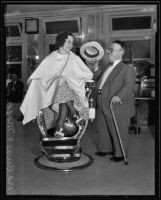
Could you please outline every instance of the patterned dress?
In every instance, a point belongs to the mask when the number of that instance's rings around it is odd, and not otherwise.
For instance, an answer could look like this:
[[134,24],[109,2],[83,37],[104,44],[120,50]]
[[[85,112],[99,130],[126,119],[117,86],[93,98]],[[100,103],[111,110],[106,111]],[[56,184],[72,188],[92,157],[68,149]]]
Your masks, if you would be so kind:
[[57,112],[59,112],[59,104],[61,103],[65,103],[69,101],[73,101],[74,103],[74,107],[79,113],[80,114],[84,117],[83,118],[87,119],[87,113],[88,109],[85,108],[80,100],[80,99],[76,92],[71,88],[70,88],[68,84],[65,80],[61,79],[60,79],[57,89],[57,91],[54,98],[53,99],[53,104],[52,109]]

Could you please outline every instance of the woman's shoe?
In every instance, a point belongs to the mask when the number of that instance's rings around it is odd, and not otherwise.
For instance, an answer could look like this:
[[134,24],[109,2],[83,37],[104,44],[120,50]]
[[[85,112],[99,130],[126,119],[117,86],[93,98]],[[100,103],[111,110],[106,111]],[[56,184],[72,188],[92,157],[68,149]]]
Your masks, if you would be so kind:
[[64,137],[64,133],[62,132],[63,130],[63,128],[60,128],[60,130],[55,132],[54,137],[59,138],[60,138]]
[[83,120],[83,117],[79,115],[75,115],[74,114],[73,119],[77,125],[78,124]]

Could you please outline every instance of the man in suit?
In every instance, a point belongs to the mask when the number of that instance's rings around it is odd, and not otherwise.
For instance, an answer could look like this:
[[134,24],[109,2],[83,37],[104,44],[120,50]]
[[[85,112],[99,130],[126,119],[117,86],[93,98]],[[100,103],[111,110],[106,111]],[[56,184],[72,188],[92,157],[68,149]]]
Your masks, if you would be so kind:
[[[18,77],[16,73],[13,73],[11,76],[12,80],[8,83],[7,88],[7,101],[13,103],[15,103],[15,107],[20,106],[16,103],[21,103],[23,98],[23,88],[24,86],[22,81],[18,80]],[[21,121],[23,120],[23,116],[22,113],[19,113],[19,118],[18,116],[17,121]]]
[[18,77],[16,73],[13,73],[12,76],[12,81],[10,82],[9,83],[7,87],[7,98],[8,102],[16,103],[20,103],[22,102],[23,94],[23,82],[19,80],[18,81]]
[[95,71],[94,79],[98,78],[97,81],[97,95],[96,99],[97,105],[96,120],[97,124],[98,146],[97,145],[98,150],[95,154],[99,156],[104,156],[109,154],[114,155],[110,159],[115,162],[118,162],[124,160],[123,156],[122,151],[114,122],[114,121],[110,107],[110,103],[112,103],[112,106],[119,131],[119,132],[126,156],[127,156],[128,144],[128,128],[130,123],[130,119],[134,114],[134,99],[133,94],[135,83],[135,72],[133,67],[127,65],[122,62],[123,56],[125,52],[126,45],[121,41],[117,40],[112,43],[110,48],[107,52],[109,60],[112,64],[103,72],[101,72],[101,69],[96,66]]

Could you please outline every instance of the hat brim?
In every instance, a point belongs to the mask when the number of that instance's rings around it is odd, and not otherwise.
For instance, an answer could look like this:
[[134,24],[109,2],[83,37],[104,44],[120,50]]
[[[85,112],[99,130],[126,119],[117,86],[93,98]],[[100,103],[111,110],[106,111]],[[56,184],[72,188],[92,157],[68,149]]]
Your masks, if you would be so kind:
[[[82,45],[80,49],[80,53],[83,58],[88,61],[90,61],[94,59],[101,60],[104,55],[104,50],[101,45],[97,42],[95,41],[91,41],[93,42],[88,42]],[[98,50],[98,53],[97,54],[89,55],[88,55],[86,50],[88,50],[86,49],[90,47],[93,47]]]

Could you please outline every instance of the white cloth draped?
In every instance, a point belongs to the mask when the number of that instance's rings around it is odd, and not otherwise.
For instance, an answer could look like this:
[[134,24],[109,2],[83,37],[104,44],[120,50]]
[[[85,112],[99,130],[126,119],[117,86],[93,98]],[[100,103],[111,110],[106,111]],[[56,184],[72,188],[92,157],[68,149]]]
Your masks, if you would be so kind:
[[23,124],[25,124],[37,117],[39,111],[44,108],[52,104],[52,99],[55,93],[55,90],[58,82],[58,78],[60,74],[63,79],[67,81],[68,85],[74,90],[81,100],[82,104],[86,107],[88,107],[88,102],[85,96],[85,82],[91,80],[93,76],[93,74],[80,58],[80,57],[76,55],[72,52],[69,53],[69,58],[64,70],[63,69],[65,63],[66,63],[68,55],[62,55],[57,52],[59,51],[54,51],[44,59],[33,73],[28,80],[29,87],[26,94],[21,106],[20,109],[23,115],[24,115]]

